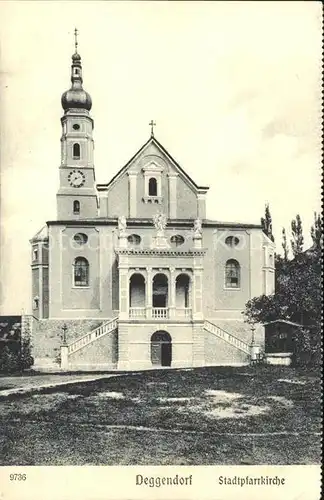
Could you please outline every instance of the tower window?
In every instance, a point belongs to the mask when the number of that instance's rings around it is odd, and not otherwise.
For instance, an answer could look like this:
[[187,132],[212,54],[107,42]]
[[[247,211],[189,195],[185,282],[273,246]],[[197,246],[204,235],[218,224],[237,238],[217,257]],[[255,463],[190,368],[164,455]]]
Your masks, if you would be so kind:
[[74,143],[73,146],[73,158],[76,159],[80,159],[80,144],[78,143]]
[[33,250],[33,259],[34,261],[38,260],[38,250],[39,249],[35,248]]
[[37,295],[35,298],[34,296],[33,303],[33,309],[36,310],[39,308],[39,298]]
[[80,129],[80,125],[76,123],[74,124],[73,125],[73,129],[75,130],[79,130]]
[[150,178],[149,181],[149,196],[157,196],[157,182],[156,178]]
[[73,203],[73,214],[80,214],[80,202],[78,200],[74,200]]
[[74,262],[74,286],[81,287],[85,286],[89,286],[89,265],[88,260],[82,257],[77,257]]
[[239,288],[240,286],[240,267],[239,263],[235,260],[231,259],[226,262],[225,271],[225,287],[228,288]]

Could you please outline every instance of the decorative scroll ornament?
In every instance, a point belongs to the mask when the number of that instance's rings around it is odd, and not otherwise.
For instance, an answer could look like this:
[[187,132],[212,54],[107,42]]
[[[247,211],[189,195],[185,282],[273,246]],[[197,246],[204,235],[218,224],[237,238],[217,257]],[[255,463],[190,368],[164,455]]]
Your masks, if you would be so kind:
[[154,225],[157,230],[158,235],[164,235],[164,231],[166,227],[167,223],[167,218],[165,214],[161,213],[157,213],[157,214],[153,216],[153,221]]

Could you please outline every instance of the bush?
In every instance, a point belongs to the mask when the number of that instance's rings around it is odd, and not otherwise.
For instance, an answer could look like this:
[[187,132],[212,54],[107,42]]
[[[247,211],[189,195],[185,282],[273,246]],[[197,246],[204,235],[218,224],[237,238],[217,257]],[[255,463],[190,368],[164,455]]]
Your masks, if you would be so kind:
[[320,328],[310,329],[302,328],[295,338],[295,348],[294,357],[293,361],[295,365],[302,366],[320,366],[322,361],[322,343],[321,330]]
[[21,333],[21,339],[20,344],[17,342],[13,342],[7,345],[3,345],[2,349],[0,344],[0,372],[5,373],[11,373],[25,370],[30,368],[33,364],[34,360],[31,354],[31,339],[29,325],[26,325],[25,331]]
[[9,373],[14,372],[19,370],[19,355],[15,352],[9,348],[10,347],[6,345],[1,351],[0,354],[0,371],[5,373]]

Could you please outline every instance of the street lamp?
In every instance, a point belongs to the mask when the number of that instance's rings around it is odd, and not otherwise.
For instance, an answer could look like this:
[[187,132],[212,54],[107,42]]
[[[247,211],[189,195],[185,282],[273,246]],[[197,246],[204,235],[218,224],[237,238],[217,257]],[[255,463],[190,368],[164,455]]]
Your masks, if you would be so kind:
[[67,341],[66,339],[67,325],[64,323],[62,327],[63,337],[63,344],[66,345]]

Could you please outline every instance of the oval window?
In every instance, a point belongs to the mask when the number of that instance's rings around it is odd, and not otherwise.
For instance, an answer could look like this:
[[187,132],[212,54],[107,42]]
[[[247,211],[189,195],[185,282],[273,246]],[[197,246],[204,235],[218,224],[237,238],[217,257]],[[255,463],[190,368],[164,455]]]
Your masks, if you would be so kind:
[[141,238],[140,236],[135,234],[130,234],[127,239],[129,244],[134,245],[139,245],[141,242]]
[[87,243],[88,239],[88,236],[86,234],[82,233],[78,233],[74,235],[74,240],[78,245],[82,245]]
[[170,240],[172,246],[181,246],[184,242],[185,241],[183,236],[179,235],[175,235],[171,237]]
[[76,124],[73,125],[73,129],[75,130],[79,130],[80,129],[80,125],[76,123]]
[[227,245],[231,247],[237,246],[239,243],[239,238],[232,236],[228,236],[225,240],[226,245]]

